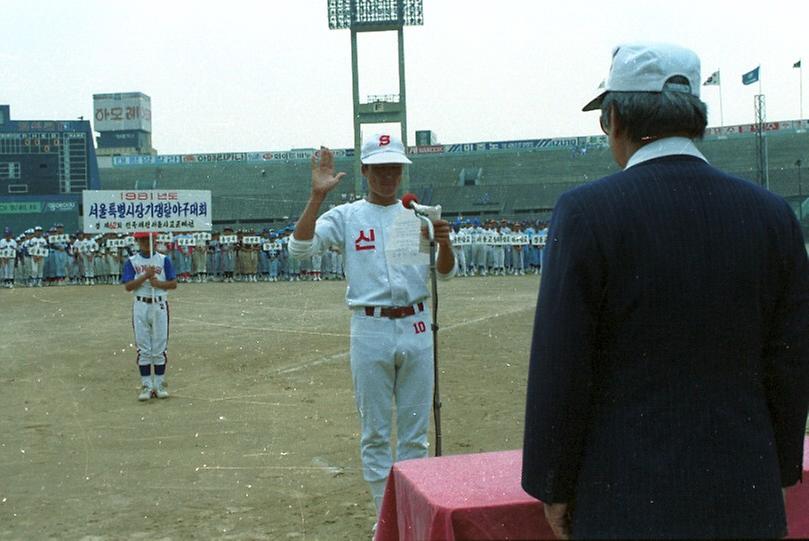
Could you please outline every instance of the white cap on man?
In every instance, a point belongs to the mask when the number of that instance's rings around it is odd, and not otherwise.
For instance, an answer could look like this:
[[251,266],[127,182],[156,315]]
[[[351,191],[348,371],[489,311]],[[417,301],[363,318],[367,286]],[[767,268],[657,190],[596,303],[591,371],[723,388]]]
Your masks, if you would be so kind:
[[409,164],[413,163],[406,157],[405,149],[400,138],[395,135],[386,133],[377,133],[366,139],[363,143],[361,151],[361,164]]
[[[676,45],[657,43],[632,43],[620,45],[613,50],[612,61],[608,78],[598,90],[598,95],[583,107],[583,111],[599,110],[607,92],[661,92],[664,88],[668,91],[683,92],[699,97],[700,93],[700,62],[698,57],[693,51]],[[667,83],[673,76],[683,76],[689,84],[679,84]]]

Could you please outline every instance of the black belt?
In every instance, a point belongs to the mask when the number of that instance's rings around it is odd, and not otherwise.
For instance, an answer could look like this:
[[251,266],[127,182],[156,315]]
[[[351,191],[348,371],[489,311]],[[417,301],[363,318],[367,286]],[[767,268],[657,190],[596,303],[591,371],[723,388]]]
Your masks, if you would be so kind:
[[137,295],[136,300],[149,304],[153,303],[153,302],[157,303],[166,301],[165,300],[165,298],[155,298],[154,300],[150,297],[142,297],[138,296]]
[[402,318],[414,315],[418,312],[424,312],[424,302],[419,302],[418,304],[410,306],[392,307],[380,307],[366,306],[364,309],[366,316],[375,316],[377,308],[379,309],[379,316],[394,319]]

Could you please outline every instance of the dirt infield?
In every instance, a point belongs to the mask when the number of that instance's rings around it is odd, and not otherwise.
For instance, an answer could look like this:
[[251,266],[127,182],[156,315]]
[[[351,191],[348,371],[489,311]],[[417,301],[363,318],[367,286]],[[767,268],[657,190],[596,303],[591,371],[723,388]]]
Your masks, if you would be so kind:
[[[3,415],[0,421],[0,539],[324,539],[368,539],[374,519],[373,504],[360,472],[357,419],[348,364],[348,311],[344,304],[345,281],[316,283],[182,284],[171,297],[168,381],[171,399],[141,403],[136,400],[139,384],[131,324],[131,296],[120,286],[73,287],[0,290],[3,336],[0,346]],[[521,445],[528,349],[538,286],[537,276],[458,279],[440,284],[439,352],[444,454],[515,449]]]

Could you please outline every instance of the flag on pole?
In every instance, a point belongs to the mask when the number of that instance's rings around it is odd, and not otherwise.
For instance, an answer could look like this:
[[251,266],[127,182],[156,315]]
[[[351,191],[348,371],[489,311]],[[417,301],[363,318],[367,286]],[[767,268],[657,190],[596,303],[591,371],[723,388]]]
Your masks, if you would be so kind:
[[801,60],[799,60],[793,64],[793,68],[801,68]]
[[742,81],[743,85],[749,85],[759,81],[759,72],[760,66],[742,75]]
[[713,74],[709,76],[703,84],[703,86],[718,85],[720,85],[720,71],[718,70],[713,73]]

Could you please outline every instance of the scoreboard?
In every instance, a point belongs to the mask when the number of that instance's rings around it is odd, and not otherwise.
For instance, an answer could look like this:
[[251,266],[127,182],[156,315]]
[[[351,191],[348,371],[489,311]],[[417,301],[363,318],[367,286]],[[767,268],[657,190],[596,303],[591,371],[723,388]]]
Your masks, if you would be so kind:
[[34,122],[18,121],[14,122],[16,129],[0,131],[0,195],[36,195],[81,193],[81,191],[91,187],[91,174],[95,165],[90,163],[96,156],[87,149],[92,146],[89,130],[83,131],[70,129],[75,122]]

